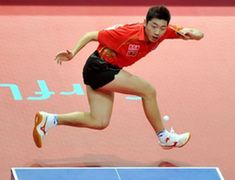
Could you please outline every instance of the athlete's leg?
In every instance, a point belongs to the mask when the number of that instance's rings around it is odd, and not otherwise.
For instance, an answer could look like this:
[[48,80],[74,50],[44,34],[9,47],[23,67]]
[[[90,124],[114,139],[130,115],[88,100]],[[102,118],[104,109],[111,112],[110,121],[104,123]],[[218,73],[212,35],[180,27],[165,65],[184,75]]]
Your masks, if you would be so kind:
[[121,70],[115,77],[113,81],[101,88],[102,89],[110,91],[123,93],[128,94],[136,95],[142,97],[142,102],[144,110],[146,116],[153,128],[156,132],[159,132],[164,129],[163,123],[162,122],[161,117],[157,103],[156,97],[156,93],[155,88],[146,81],[123,70]]
[[40,112],[36,113],[35,120],[35,124],[33,130],[33,135],[34,141],[37,147],[41,148],[42,146],[42,141],[45,134],[47,134],[48,130],[53,127],[57,125],[66,125],[80,127],[85,127],[95,129],[103,129],[108,126],[110,119],[112,111],[114,95],[114,93],[110,91],[106,91],[94,90],[89,86],[87,86],[87,94],[90,106],[90,112],[76,112],[65,114],[58,114],[60,115],[51,114],[44,112]]
[[94,90],[89,86],[86,87],[87,91],[87,94],[90,107],[90,112],[76,112],[64,114],[59,114],[58,117],[58,124],[61,125],[66,125],[80,127],[85,127],[95,129],[103,129],[108,126],[110,119],[112,111],[114,97],[114,93],[110,91],[106,91]]

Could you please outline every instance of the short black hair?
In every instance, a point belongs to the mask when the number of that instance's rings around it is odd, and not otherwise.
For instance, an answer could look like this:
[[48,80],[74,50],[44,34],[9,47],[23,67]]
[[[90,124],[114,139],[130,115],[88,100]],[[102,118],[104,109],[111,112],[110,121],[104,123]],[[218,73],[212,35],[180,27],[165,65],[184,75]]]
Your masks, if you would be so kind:
[[156,6],[150,7],[147,13],[146,17],[146,21],[148,24],[148,21],[152,20],[154,18],[166,20],[168,24],[169,24],[171,17],[169,10],[163,5],[158,5],[160,6]]

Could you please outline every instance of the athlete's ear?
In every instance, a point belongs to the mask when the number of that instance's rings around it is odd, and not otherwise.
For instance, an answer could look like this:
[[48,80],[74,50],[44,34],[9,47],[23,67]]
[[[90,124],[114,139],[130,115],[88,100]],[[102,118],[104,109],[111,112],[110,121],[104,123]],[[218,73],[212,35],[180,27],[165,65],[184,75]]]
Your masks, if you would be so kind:
[[146,27],[147,23],[146,24],[146,19],[144,19],[144,27]]

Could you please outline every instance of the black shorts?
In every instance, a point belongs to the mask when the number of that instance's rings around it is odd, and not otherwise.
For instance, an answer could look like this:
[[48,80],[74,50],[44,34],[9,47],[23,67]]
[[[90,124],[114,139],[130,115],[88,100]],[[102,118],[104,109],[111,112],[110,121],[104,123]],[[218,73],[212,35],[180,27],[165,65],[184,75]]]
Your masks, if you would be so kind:
[[99,57],[99,54],[96,50],[87,60],[84,66],[83,71],[83,79],[85,84],[91,86],[93,90],[94,89],[97,89],[107,84],[113,80],[114,80],[116,73],[117,75],[122,68],[119,67],[111,64],[104,60]]

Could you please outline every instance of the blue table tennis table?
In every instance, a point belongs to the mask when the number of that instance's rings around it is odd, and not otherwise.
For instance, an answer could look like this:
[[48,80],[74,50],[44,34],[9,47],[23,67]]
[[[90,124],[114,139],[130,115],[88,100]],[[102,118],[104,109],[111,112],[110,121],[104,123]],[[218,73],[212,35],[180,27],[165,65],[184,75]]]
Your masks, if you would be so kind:
[[11,168],[11,180],[224,180],[224,179],[218,167],[93,167],[95,168],[86,167],[78,168],[69,167],[65,168]]

